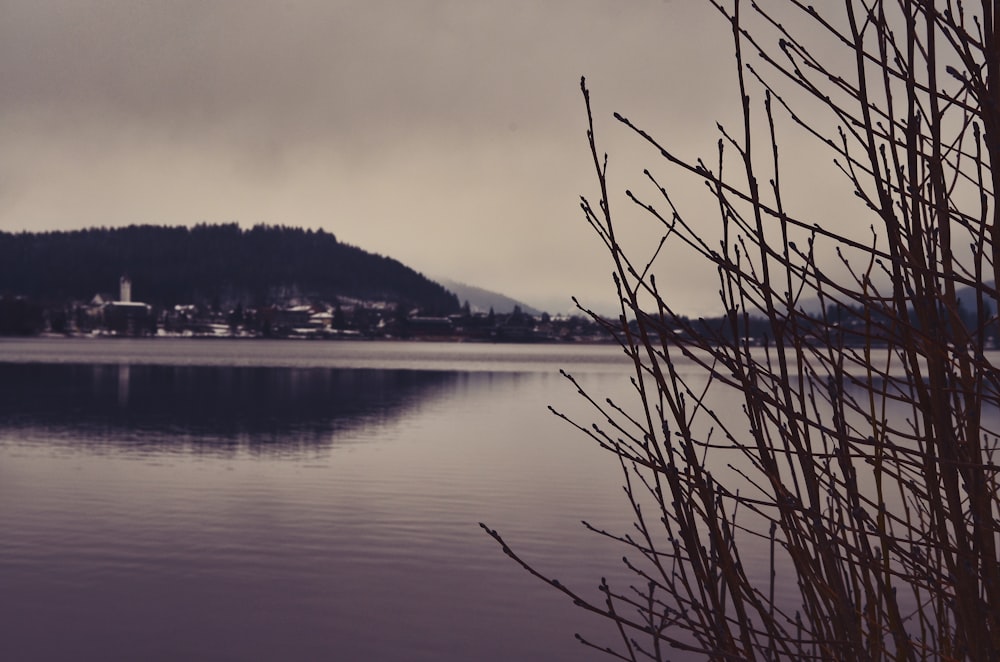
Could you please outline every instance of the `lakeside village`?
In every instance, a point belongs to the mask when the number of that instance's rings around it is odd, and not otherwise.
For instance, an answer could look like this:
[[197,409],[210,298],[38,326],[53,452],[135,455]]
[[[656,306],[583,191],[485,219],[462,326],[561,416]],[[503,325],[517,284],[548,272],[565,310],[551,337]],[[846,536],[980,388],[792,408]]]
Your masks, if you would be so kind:
[[[320,339],[468,341],[536,343],[543,342],[616,342],[594,320],[585,315],[530,315],[515,306],[512,312],[472,311],[467,301],[460,313],[435,317],[392,301],[365,301],[341,297],[334,303],[290,299],[284,303],[255,307],[187,304],[161,308],[133,299],[130,279],[120,278],[118,299],[100,293],[89,301],[45,306],[22,297],[0,297],[0,336],[69,336]],[[896,334],[892,320],[879,318],[868,320],[859,312],[844,308],[830,312],[827,322],[807,317],[798,319],[800,337],[812,336],[820,344],[829,341],[832,332],[843,346],[883,346]],[[764,318],[736,319],[737,332],[752,345],[763,345],[772,329]],[[703,336],[723,341],[731,335],[734,323],[729,316],[696,320]],[[1000,349],[1000,318],[993,314],[981,329],[987,349]],[[967,318],[961,305],[958,311],[969,328],[975,328],[975,321]],[[815,326],[813,335],[805,331],[808,325]]]
[[291,301],[283,305],[248,307],[238,304],[232,308],[187,304],[161,309],[133,299],[131,281],[123,276],[120,280],[118,299],[97,293],[91,301],[45,307],[22,298],[0,300],[0,335],[44,335],[138,337],[347,339],[385,339],[505,342],[604,342],[610,340],[594,321],[582,315],[529,315],[516,306],[511,313],[473,312],[467,303],[460,313],[444,316],[427,316],[393,302],[340,299],[336,303]]

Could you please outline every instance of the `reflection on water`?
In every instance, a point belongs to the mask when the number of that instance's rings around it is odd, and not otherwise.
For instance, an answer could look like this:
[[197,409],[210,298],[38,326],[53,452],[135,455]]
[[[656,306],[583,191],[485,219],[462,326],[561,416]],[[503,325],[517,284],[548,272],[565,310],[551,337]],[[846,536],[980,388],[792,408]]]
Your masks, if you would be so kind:
[[[138,361],[122,361],[120,347],[139,355],[134,344],[79,342],[90,361],[36,341],[0,347],[0,660],[367,660],[419,662],[541,660],[549,662],[605,659],[573,641],[578,630],[612,642],[615,634],[512,564],[477,526],[481,520],[506,532],[539,566],[597,596],[596,579],[614,569],[621,555],[578,525],[583,518],[614,526],[621,511],[619,475],[605,454],[545,410],[550,403],[565,411],[582,404],[575,390],[555,373],[558,366],[591,373],[601,391],[624,376],[607,372],[607,362],[536,365],[530,372],[511,368],[536,359],[535,347],[518,354],[511,347],[464,350],[465,370],[421,347],[420,369],[398,369],[400,346],[333,347],[311,343],[267,345],[276,355],[241,355],[258,344],[213,343],[214,363],[192,362],[184,343],[145,343]],[[4,347],[19,347],[49,354],[46,361],[5,363]],[[336,352],[379,369],[344,366],[342,357],[306,367],[320,352]]]
[[[628,367],[614,348],[421,345],[365,343],[122,342],[30,340],[0,344],[0,660],[369,660],[418,662],[544,660],[548,662],[608,659],[573,642],[575,630],[612,644],[617,636],[509,562],[477,526],[484,520],[543,571],[595,598],[600,576],[624,592],[636,578],[621,567],[622,548],[584,532],[580,519],[617,533],[633,530],[616,460],[545,410],[549,404],[585,424],[595,413],[555,371],[566,367],[594,395],[634,407]],[[739,451],[717,452],[711,460],[712,472],[732,489],[740,487],[746,460]],[[720,420],[739,433],[743,394],[721,387],[710,394]],[[769,576],[768,557],[763,549],[748,552],[746,571],[757,579]],[[795,582],[780,582],[777,598],[794,609]],[[683,362],[675,367],[699,390],[698,371]],[[996,408],[983,416],[996,427]]]
[[179,452],[183,446],[196,446],[200,452],[227,452],[237,445],[259,452],[288,453],[303,445],[330,445],[339,431],[383,423],[403,416],[423,400],[448,388],[459,376],[456,372],[317,368],[211,367],[146,365],[0,364],[0,434],[17,440],[24,431],[45,429],[47,439],[62,439],[74,445],[123,444],[133,448],[163,447],[170,452]]

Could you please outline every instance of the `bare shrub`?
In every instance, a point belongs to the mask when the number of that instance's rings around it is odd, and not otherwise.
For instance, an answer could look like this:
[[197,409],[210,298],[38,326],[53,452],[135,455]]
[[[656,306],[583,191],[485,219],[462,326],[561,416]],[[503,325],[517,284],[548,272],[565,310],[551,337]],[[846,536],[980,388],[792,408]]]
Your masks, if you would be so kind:
[[[494,531],[484,527],[515,560],[587,609],[614,621],[622,638],[613,648],[580,638],[620,659],[665,659],[679,648],[715,660],[788,659],[1000,659],[1000,580],[997,433],[996,305],[1000,268],[1000,209],[997,205],[1000,155],[1000,1],[857,0],[809,6],[794,0],[758,4],[710,0],[731,29],[742,124],[734,130],[723,126],[714,160],[688,162],[624,116],[614,117],[662,158],[627,200],[662,229],[662,243],[640,259],[622,249],[608,181],[608,159],[596,145],[590,95],[582,83],[599,192],[596,205],[583,199],[582,210],[612,258],[622,313],[616,321],[595,316],[618,341],[634,365],[635,416],[624,406],[587,395],[601,424],[572,423],[613,455],[621,468],[633,529],[595,532],[621,542],[634,582],[629,586],[602,585],[598,600],[537,571]],[[848,197],[860,199],[866,234],[815,222],[784,206],[779,134],[788,129],[804,132],[831,155]],[[716,320],[690,319],[674,308],[655,280],[658,252],[673,241],[716,269],[722,315]],[[671,192],[693,180],[714,199],[717,216],[710,234],[704,217],[690,218]],[[785,28],[779,17],[838,45],[845,71],[810,50],[810,39]],[[718,396],[735,388],[743,411],[717,411]]]

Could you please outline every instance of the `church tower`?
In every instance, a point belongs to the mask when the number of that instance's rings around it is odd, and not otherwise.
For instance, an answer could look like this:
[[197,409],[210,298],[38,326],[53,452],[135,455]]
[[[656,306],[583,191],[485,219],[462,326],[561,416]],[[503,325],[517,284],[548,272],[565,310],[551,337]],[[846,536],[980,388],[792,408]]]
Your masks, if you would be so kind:
[[128,276],[123,275],[120,279],[120,292],[119,301],[127,303],[131,301],[131,282]]

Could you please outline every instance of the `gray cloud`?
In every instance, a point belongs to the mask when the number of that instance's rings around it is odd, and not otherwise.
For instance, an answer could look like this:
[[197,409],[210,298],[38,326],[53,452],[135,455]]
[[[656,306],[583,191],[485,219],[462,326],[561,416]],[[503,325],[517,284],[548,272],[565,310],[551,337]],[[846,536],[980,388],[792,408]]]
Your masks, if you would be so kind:
[[[714,152],[714,119],[731,117],[735,107],[728,30],[704,3],[651,0],[538,0],[280,1],[0,0],[0,228],[37,230],[134,223],[267,222],[326,228],[350,243],[398,258],[422,271],[496,289],[546,308],[575,294],[599,305],[612,298],[609,264],[581,219],[577,195],[594,191],[578,85],[580,74],[588,75],[617,183],[631,186],[656,155],[610,120],[611,110],[623,110],[689,156]],[[697,306],[712,289],[710,280],[678,294]],[[693,284],[687,264],[678,258],[666,271]],[[637,220],[633,233],[640,250],[650,238]]]

